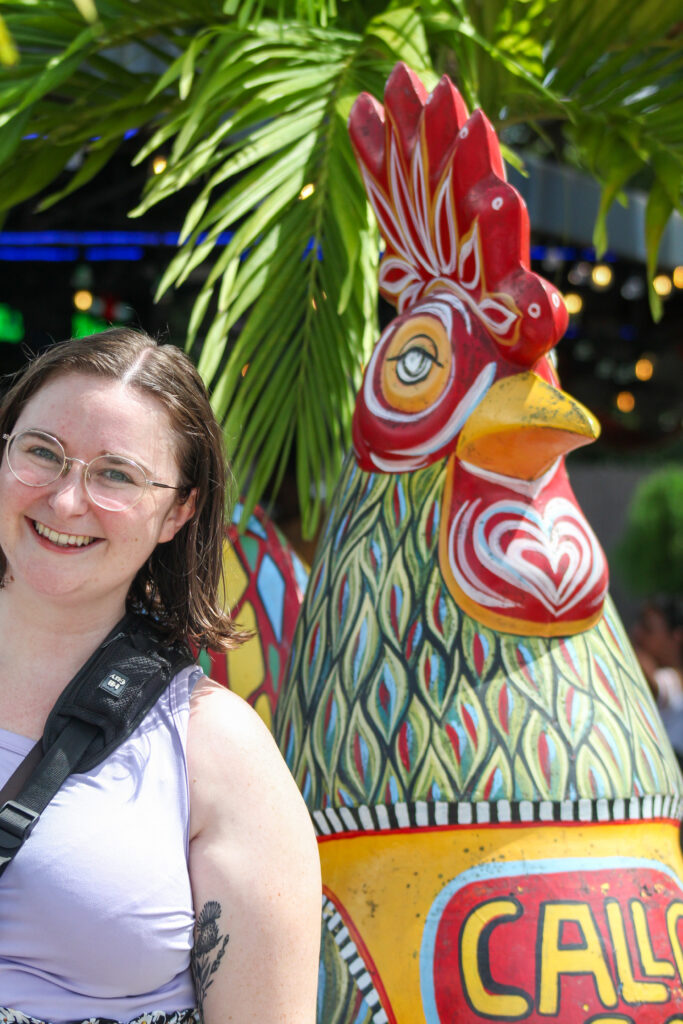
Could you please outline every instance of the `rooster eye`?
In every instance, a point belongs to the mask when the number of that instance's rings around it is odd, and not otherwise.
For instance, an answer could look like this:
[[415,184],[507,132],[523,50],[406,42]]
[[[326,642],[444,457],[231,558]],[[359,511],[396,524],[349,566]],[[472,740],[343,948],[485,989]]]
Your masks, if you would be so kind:
[[381,387],[383,398],[391,408],[402,413],[421,413],[439,400],[447,386],[453,367],[452,345],[444,326],[437,318],[427,314],[414,314],[406,317],[399,325],[388,341],[382,360]]
[[434,364],[441,365],[434,353],[418,344],[403,351],[399,356],[389,357],[387,362],[395,362],[397,378],[405,385],[415,384],[424,380],[428,375]]

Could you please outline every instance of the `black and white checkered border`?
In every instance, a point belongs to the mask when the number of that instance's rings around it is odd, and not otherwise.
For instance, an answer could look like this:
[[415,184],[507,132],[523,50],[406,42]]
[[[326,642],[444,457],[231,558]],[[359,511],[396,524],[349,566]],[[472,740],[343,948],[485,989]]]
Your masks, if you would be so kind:
[[380,1004],[380,998],[373,983],[372,978],[335,905],[329,898],[323,895],[322,900],[323,921],[339,949],[340,956],[346,963],[349,972],[354,982],[373,1014],[372,1019],[375,1024],[388,1024],[387,1014]]
[[311,812],[318,835],[324,836],[343,833],[461,825],[466,826],[477,825],[523,823],[593,823],[652,820],[661,818],[679,820],[683,817],[683,796],[655,794],[639,797],[591,800],[587,798],[558,801],[524,801],[466,802],[422,801],[370,806],[328,808]]

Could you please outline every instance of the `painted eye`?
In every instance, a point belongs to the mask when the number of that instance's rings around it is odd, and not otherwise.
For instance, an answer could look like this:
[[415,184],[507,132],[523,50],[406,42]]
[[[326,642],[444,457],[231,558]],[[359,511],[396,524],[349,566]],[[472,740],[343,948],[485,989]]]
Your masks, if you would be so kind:
[[400,324],[388,343],[382,362],[381,387],[383,397],[390,407],[403,413],[415,413],[423,411],[440,399],[450,379],[453,359],[451,342],[442,323],[434,317],[426,314],[418,314],[407,318]]
[[438,362],[435,354],[422,347],[418,343],[415,347],[405,350],[400,356],[392,357],[389,361],[396,361],[396,374],[401,383],[408,385],[417,383],[424,380],[428,375],[434,364]]

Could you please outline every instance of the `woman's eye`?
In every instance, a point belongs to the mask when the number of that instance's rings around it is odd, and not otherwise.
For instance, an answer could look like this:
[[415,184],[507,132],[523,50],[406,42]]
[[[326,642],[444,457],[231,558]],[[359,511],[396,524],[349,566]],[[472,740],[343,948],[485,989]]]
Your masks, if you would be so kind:
[[34,446],[30,448],[28,453],[33,457],[40,460],[56,462],[61,462],[62,458],[56,453],[48,448],[40,446]]
[[401,383],[408,385],[418,383],[427,377],[432,367],[437,362],[436,355],[419,346],[407,350],[393,360],[396,364],[396,373]]
[[134,484],[134,482],[127,473],[119,469],[110,469],[101,470],[97,472],[97,477],[104,483],[118,485]]

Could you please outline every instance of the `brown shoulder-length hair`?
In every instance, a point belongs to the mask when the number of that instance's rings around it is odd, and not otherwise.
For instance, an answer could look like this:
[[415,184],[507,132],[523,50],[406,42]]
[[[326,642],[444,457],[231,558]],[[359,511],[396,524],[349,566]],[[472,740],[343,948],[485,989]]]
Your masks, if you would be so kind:
[[[215,418],[202,379],[188,357],[172,344],[159,344],[142,331],[116,327],[98,334],[53,345],[31,361],[0,402],[0,434],[10,434],[27,401],[50,380],[73,373],[120,381],[152,398],[165,409],[177,442],[176,456],[183,486],[177,497],[182,502],[196,488],[196,511],[170,542],[158,545],[136,575],[128,595],[129,609],[151,613],[162,632],[174,642],[188,641],[200,648],[225,650],[236,646],[250,635],[237,629],[224,605],[223,550],[226,509],[226,483],[228,475],[221,429]],[[0,548],[0,580],[4,580],[8,562]]]

